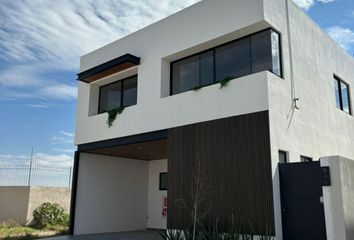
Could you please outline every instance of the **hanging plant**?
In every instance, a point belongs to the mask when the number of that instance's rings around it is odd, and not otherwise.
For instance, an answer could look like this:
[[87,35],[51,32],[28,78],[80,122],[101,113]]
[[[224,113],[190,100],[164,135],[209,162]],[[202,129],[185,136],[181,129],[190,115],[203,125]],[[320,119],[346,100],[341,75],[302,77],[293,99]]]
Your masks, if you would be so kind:
[[192,86],[191,90],[196,91],[200,90],[201,88],[201,86],[197,85],[193,87]]
[[235,78],[231,76],[227,76],[221,80],[220,80],[216,82],[220,84],[220,89],[226,86],[227,86],[228,82],[233,79]]
[[107,121],[108,127],[111,127],[113,123],[116,118],[117,115],[122,113],[124,109],[124,107],[120,107],[107,111],[108,117]]

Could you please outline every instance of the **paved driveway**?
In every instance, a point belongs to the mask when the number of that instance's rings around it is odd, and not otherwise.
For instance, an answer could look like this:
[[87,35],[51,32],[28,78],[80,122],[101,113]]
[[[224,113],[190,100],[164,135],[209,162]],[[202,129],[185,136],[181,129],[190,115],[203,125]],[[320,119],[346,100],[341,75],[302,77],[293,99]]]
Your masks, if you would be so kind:
[[146,230],[146,231],[124,232],[118,233],[96,234],[86,235],[64,236],[54,237],[50,238],[46,238],[46,240],[162,240],[162,239],[159,234],[158,231],[150,230]]

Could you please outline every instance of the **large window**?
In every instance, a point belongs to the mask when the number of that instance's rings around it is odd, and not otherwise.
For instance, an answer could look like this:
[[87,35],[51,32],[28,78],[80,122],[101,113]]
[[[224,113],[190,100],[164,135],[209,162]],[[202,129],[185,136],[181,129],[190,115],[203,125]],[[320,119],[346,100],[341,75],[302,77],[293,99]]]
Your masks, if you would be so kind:
[[134,76],[100,87],[99,106],[98,113],[102,113],[116,108],[123,107],[131,106],[136,104],[137,100],[137,76]]
[[171,63],[171,94],[175,94],[191,90],[197,88],[213,84],[226,78],[235,78],[262,71],[268,70],[279,76],[282,76],[280,49],[280,38],[278,33],[271,29],[254,34],[208,50]]
[[349,85],[344,82],[338,78],[339,77],[334,76],[334,86],[335,92],[336,104],[337,108],[349,114],[351,114],[351,109],[350,96]]

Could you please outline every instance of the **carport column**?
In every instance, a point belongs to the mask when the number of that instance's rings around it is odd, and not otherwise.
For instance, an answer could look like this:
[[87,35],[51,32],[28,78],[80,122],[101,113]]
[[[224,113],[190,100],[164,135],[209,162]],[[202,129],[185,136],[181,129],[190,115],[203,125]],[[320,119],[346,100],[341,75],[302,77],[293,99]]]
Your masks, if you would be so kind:
[[76,204],[77,185],[78,179],[79,165],[80,153],[79,151],[75,151],[74,159],[73,172],[72,179],[73,177],[72,184],[71,197],[70,214],[69,233],[71,235],[75,234],[74,233],[75,218]]
[[324,157],[320,159],[321,167],[329,167],[330,169],[331,186],[323,186],[323,200],[325,215],[326,226],[327,240],[335,240],[337,239],[346,240],[346,235],[344,213],[343,207],[342,190],[341,184],[340,163],[340,156],[332,156],[330,157]]

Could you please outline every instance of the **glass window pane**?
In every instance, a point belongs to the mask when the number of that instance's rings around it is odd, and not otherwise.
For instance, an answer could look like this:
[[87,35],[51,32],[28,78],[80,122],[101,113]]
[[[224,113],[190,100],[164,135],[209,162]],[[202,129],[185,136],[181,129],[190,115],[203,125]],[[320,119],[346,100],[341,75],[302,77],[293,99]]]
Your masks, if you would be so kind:
[[348,85],[343,82],[340,83],[341,87],[342,103],[343,108],[342,110],[348,113],[350,113],[350,105],[349,94],[349,90]]
[[240,77],[251,73],[251,67],[250,44],[250,38],[245,38],[243,39],[223,46],[215,48],[215,61],[216,81],[222,80],[227,77]]
[[271,35],[270,30],[262,32],[261,32],[251,36],[252,48],[252,71],[253,73],[267,70],[272,72],[272,52]]
[[107,112],[108,111],[117,108],[121,106],[121,81],[115,83],[100,87],[100,96],[99,113]]
[[124,90],[123,95],[123,105],[124,107],[134,105],[137,103],[137,76],[124,80],[123,85]]
[[281,70],[281,64],[280,45],[280,38],[278,33],[274,31],[273,30],[271,34],[272,58],[272,72],[277,75],[280,76],[282,75]]
[[284,151],[280,151],[278,152],[279,156],[279,163],[287,163],[287,153]]
[[194,87],[199,86],[199,55],[198,55],[173,63],[172,69],[173,73],[172,80],[173,94],[191,90]]
[[304,156],[300,156],[301,163],[302,162],[311,162],[312,160],[312,158]]
[[339,81],[336,79],[334,79],[334,87],[335,91],[336,107],[339,109],[341,109],[340,97],[339,88]]
[[168,184],[168,177],[167,173],[160,173],[160,179],[159,190],[167,190]]
[[214,80],[214,72],[213,55],[213,51],[209,51],[200,55],[200,85],[203,86],[213,84]]

